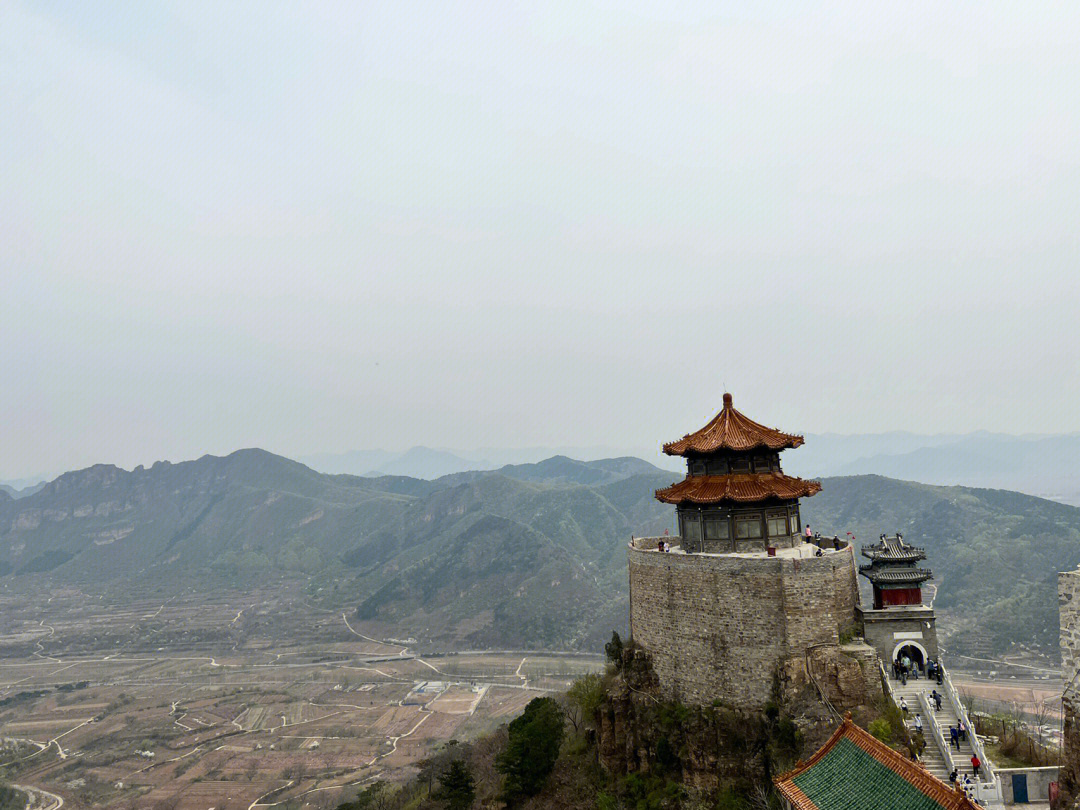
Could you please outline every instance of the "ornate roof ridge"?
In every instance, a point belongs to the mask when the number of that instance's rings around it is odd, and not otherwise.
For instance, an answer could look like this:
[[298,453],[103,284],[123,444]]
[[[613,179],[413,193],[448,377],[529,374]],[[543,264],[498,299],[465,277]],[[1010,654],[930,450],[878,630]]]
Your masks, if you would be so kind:
[[723,409],[700,430],[685,435],[682,439],[663,445],[664,454],[682,456],[694,453],[704,454],[724,450],[746,451],[761,448],[776,450],[799,447],[804,443],[803,436],[788,434],[753,421],[734,408],[731,393],[725,393],[723,399]]

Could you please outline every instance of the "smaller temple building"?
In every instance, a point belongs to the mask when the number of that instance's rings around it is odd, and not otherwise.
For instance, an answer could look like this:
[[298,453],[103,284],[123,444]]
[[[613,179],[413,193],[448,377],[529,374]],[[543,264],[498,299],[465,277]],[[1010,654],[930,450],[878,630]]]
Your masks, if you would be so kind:
[[856,725],[849,712],[843,722],[828,741],[805,762],[775,780],[776,788],[788,810],[948,810],[974,810],[978,807],[959,786],[947,784],[931,774],[920,764],[912,761]]
[[859,566],[859,573],[870,581],[872,589],[872,608],[860,606],[856,608],[862,622],[865,640],[876,649],[881,660],[893,662],[904,653],[921,668],[931,659],[937,659],[939,654],[936,632],[936,622],[933,607],[923,602],[923,584],[933,578],[932,571],[917,564],[926,559],[925,550],[905,543],[901,533],[891,536],[881,535],[878,543],[861,547],[861,554],[870,562]]

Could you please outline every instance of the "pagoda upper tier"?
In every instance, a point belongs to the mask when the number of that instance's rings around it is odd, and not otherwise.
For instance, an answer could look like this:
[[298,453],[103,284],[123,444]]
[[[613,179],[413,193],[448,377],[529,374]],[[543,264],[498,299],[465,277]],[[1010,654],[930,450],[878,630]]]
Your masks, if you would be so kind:
[[668,443],[663,446],[663,452],[668,455],[681,456],[710,454],[725,451],[751,451],[757,449],[779,450],[799,447],[805,442],[802,436],[784,433],[751,420],[733,407],[732,395],[726,392],[723,396],[723,408],[711,421],[698,431],[688,434],[678,441]]
[[780,451],[802,445],[804,438],[767,427],[748,418],[734,408],[731,394],[724,394],[722,410],[703,428],[663,447],[666,454],[686,457],[687,474],[684,480],[656,491],[658,501],[675,505],[683,550],[687,552],[720,553],[738,553],[790,547],[800,543],[799,499],[821,491],[821,483],[783,474],[780,463]]

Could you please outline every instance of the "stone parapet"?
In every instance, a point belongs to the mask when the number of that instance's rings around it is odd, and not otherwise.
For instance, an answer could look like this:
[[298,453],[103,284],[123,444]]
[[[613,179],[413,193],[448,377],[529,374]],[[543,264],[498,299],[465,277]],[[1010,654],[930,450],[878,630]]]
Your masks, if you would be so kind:
[[[672,698],[688,704],[708,705],[715,701],[738,708],[761,708],[771,700],[775,672],[785,659],[803,655],[814,644],[835,644],[854,625],[857,589],[853,550],[849,545],[817,556],[784,549],[776,557],[763,554],[692,554],[656,552],[658,538],[638,538],[628,548],[630,581],[631,633],[635,641],[649,651],[661,690]],[[663,538],[675,545],[678,538]]]

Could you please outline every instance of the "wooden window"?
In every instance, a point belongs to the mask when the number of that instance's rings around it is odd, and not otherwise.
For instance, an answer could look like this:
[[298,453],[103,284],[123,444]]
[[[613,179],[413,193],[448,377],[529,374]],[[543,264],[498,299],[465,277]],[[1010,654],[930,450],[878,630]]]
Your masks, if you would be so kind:
[[754,465],[755,471],[762,472],[770,470],[770,459],[766,456],[757,456],[754,460]]
[[701,536],[701,524],[697,513],[687,513],[682,517],[684,539],[691,548],[696,544],[700,544]]
[[706,472],[706,462],[699,460],[691,460],[689,463],[689,473],[692,475],[704,475]]
[[730,468],[731,472],[748,472],[750,469],[750,464],[749,459],[742,457],[737,457],[730,460]]
[[711,475],[719,475],[726,474],[728,471],[727,459],[713,459],[708,462],[708,467],[707,472]]
[[729,539],[729,523],[727,517],[706,517],[704,523],[704,537],[708,540],[724,540]]
[[799,520],[799,516],[797,512],[795,512],[790,515],[790,520],[791,534],[795,535],[800,532]]
[[787,515],[770,515],[767,521],[768,537],[782,537],[788,535],[787,527],[788,527]]
[[737,539],[760,539],[762,536],[762,525],[760,516],[750,516],[740,517],[736,519],[736,535]]

